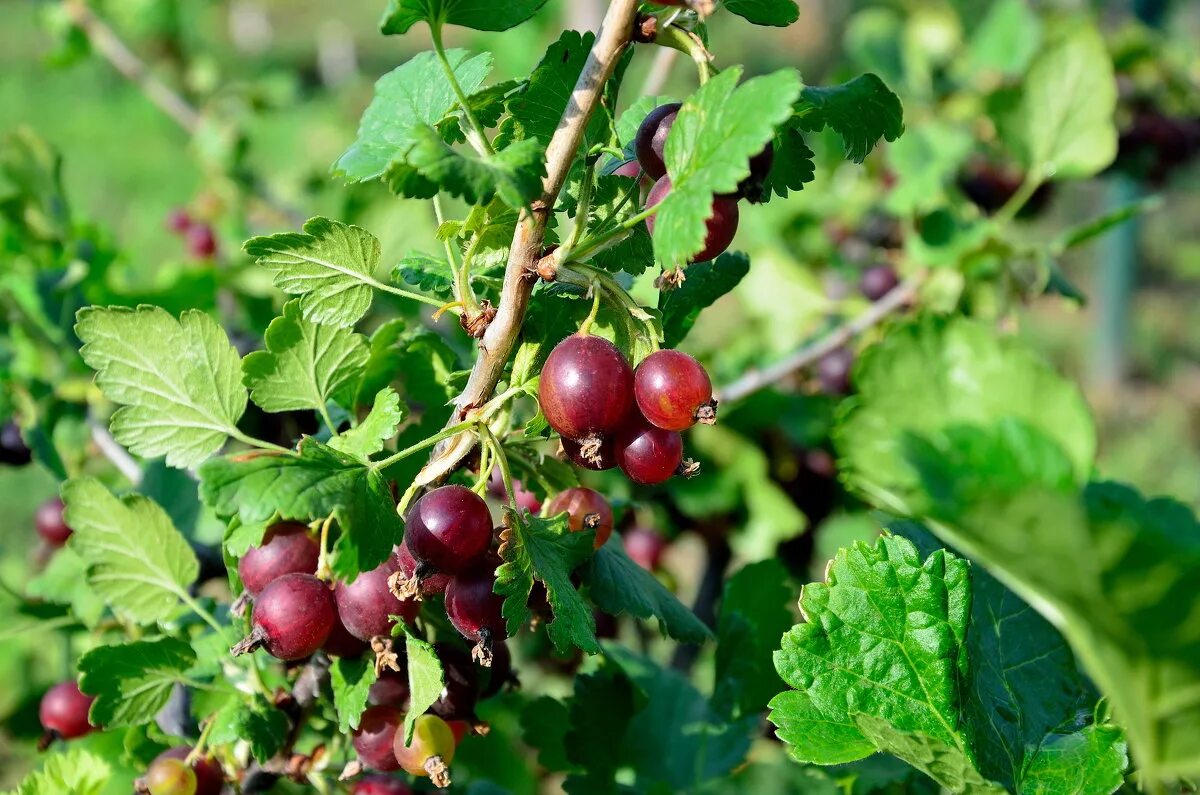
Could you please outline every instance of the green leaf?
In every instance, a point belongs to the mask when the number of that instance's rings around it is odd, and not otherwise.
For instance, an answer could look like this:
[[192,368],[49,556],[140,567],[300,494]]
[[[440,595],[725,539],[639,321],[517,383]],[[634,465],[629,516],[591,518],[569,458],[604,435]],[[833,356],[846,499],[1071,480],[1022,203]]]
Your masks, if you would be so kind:
[[248,742],[254,759],[261,763],[268,761],[282,748],[289,728],[288,717],[283,713],[256,697],[249,703],[239,697],[233,697],[213,717],[208,739],[212,746],[233,745],[243,741]]
[[441,662],[433,646],[409,632],[404,627],[410,698],[410,704],[405,719],[404,730],[406,743],[411,741],[417,717],[425,713],[440,697],[445,685],[445,680]]
[[728,252],[709,262],[696,263],[688,267],[686,280],[678,288],[660,293],[659,307],[662,313],[662,322],[665,346],[669,348],[677,347],[694,325],[701,311],[735,288],[749,271],[749,258],[741,252]]
[[771,559],[747,565],[726,581],[717,626],[717,644],[713,705],[723,714],[733,718],[761,713],[772,697],[780,691],[782,683],[774,669],[772,653],[779,644],[779,638],[795,623],[791,606],[796,602],[796,593],[790,583],[787,572],[777,560]]
[[177,609],[179,600],[188,600],[187,589],[198,578],[199,566],[192,548],[173,526],[165,511],[155,503],[137,494],[118,499],[94,478],[75,478],[63,485],[62,494],[66,509],[66,521],[74,531],[68,544],[87,563],[87,583],[118,617],[138,623],[150,623],[166,618]]
[[[392,161],[403,156],[414,142],[413,131],[417,126],[438,124],[457,104],[457,98],[435,53],[428,51],[420,53],[376,81],[373,100],[362,115],[356,140],[333,165],[333,174],[349,182],[362,182],[380,177]],[[452,48],[445,53],[464,92],[469,95],[477,91],[492,69],[492,56],[486,53],[471,57],[468,51]]]
[[47,756],[41,770],[29,774],[14,791],[13,795],[102,795],[106,792],[112,775],[111,766],[100,757],[81,748],[73,748]]
[[893,213],[900,216],[931,212],[947,204],[945,186],[953,180],[974,148],[975,140],[967,129],[949,124],[931,121],[911,130],[888,148],[886,153],[889,166],[896,177],[896,182],[887,195],[885,205]]
[[64,547],[55,552],[45,569],[26,586],[26,594],[31,597],[56,604],[69,605],[72,615],[87,627],[94,628],[103,612],[104,603],[91,588],[86,578],[87,564],[72,547]]
[[799,130],[797,122],[792,121],[778,131],[773,143],[774,159],[771,169],[763,185],[762,192],[762,201],[767,201],[773,195],[785,198],[789,195],[789,191],[798,191],[815,178],[815,154],[808,146]]
[[417,251],[411,251],[393,267],[392,280],[398,282],[402,281],[417,288],[424,293],[434,295],[447,301],[453,300],[453,286],[449,264],[444,257],[437,257]]
[[[488,203],[495,195],[511,207],[527,206],[540,194],[545,170],[543,145],[537,140],[516,141],[492,155],[482,156],[454,149],[445,143],[434,128],[424,125],[412,128],[413,145],[406,153],[403,165],[416,169],[421,175],[452,195],[463,198],[469,204]],[[385,181],[391,182],[389,174],[385,173]]]
[[399,397],[390,386],[377,393],[371,411],[358,425],[331,439],[329,445],[332,449],[357,457],[365,462],[369,456],[382,450],[386,441],[395,436],[398,427],[407,415],[407,408],[401,404]]
[[757,25],[785,27],[795,22],[799,17],[799,7],[796,0],[725,0],[724,7],[731,12]]
[[631,151],[638,131],[646,116],[657,107],[677,101],[674,97],[667,96],[640,96],[633,101],[618,117],[614,127],[619,142],[626,151]]
[[971,76],[994,80],[998,77],[1017,77],[1024,73],[1030,62],[1038,52],[1042,42],[1042,22],[1029,6],[1028,0],[998,0],[989,6],[987,12],[973,33],[966,49],[965,72]]
[[196,661],[196,654],[188,643],[174,638],[161,638],[156,640],[128,642],[123,644],[99,646],[84,654],[79,661],[80,687],[83,692],[96,697],[90,712],[91,722],[109,728],[142,725],[151,722],[167,702],[175,683]]
[[1032,175],[1038,179],[1065,179],[1091,177],[1110,164],[1117,152],[1117,132],[1114,121],[1117,90],[1111,59],[1100,33],[1091,24],[1076,22],[1042,48],[1027,74],[1019,107],[1016,112],[1016,124]]
[[267,328],[264,338],[266,350],[249,353],[242,362],[244,384],[251,390],[251,399],[266,411],[275,412],[310,409],[324,411],[329,400],[360,374],[368,359],[368,347],[366,338],[343,328],[318,325],[301,318],[301,300],[293,300],[285,304],[282,316],[275,318]]
[[389,5],[380,24],[382,33],[386,35],[404,34],[417,22],[425,21],[431,25],[452,24],[485,31],[504,31],[530,19],[548,0],[507,0],[498,4],[489,0],[389,0]]
[[711,639],[712,634],[702,622],[652,575],[628,557],[619,538],[614,535],[598,550],[583,571],[584,581],[588,586],[590,597],[601,610],[612,615],[627,613],[643,620],[657,617],[662,633],[683,642],[699,644]]
[[377,680],[374,666],[364,654],[354,658],[338,657],[333,660],[330,666],[330,680],[339,731],[344,734],[348,734],[359,726],[360,719],[367,706],[370,687]]
[[210,460],[199,470],[202,497],[221,517],[238,517],[244,525],[262,525],[276,516],[308,522],[331,515],[336,518],[341,534],[334,547],[333,571],[343,580],[352,581],[359,572],[373,569],[385,560],[402,536],[402,527],[387,483],[381,473],[352,457],[331,448],[310,437],[305,437],[296,453],[225,457]]
[[77,314],[76,334],[83,343],[80,353],[86,363],[97,371],[96,382],[107,399],[123,405],[111,417],[110,428],[116,440],[136,454],[148,457],[166,456],[169,466],[193,468],[221,448],[229,435],[237,433],[236,424],[245,409],[247,395],[242,386],[238,354],[218,324],[205,313],[194,310],[185,311],[178,320],[160,308],[140,305],[137,309],[88,307]]
[[702,249],[714,194],[735,192],[739,182],[749,174],[749,159],[759,153],[791,115],[792,105],[800,95],[801,83],[795,71],[787,69],[751,79],[738,87],[741,67],[731,67],[710,80],[683,103],[666,141],[664,157],[673,188],[658,206],[654,227],[654,250],[656,258],[666,266],[684,263]]
[[899,98],[891,92],[878,76],[868,73],[842,84],[826,87],[806,86],[796,107],[796,114],[802,129],[815,133],[827,126],[841,137],[847,159],[860,164],[873,149],[880,138],[890,142],[896,140],[904,131],[903,112]]
[[260,264],[274,273],[273,283],[286,293],[301,296],[300,305],[302,317],[315,323],[346,327],[353,326],[369,309],[373,296],[373,287],[379,285],[372,276],[380,258],[380,242],[365,229],[320,217],[315,217],[305,222],[302,233],[283,233],[249,239],[242,248]]
[[547,627],[547,632],[556,649],[564,653],[574,646],[593,654],[601,651],[595,637],[594,616],[570,580],[571,573],[592,554],[594,533],[590,531],[570,532],[564,515],[548,519],[507,510],[504,515],[506,528],[502,535],[501,556],[505,562],[496,571],[495,592],[504,596],[503,614],[508,623],[509,634],[514,635],[529,618],[528,600],[535,579],[544,583],[554,617]]

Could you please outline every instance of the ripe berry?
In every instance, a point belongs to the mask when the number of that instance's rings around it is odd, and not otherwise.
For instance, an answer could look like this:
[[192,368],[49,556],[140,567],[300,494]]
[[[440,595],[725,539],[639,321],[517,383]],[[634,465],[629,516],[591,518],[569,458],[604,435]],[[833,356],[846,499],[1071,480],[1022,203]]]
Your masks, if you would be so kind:
[[371,775],[361,779],[354,785],[353,795],[412,795],[412,791],[404,782],[399,779],[381,775]]
[[320,649],[329,636],[338,617],[333,593],[325,583],[310,574],[290,573],[275,579],[257,597],[253,606],[253,628],[250,634],[230,650],[235,656],[263,647],[272,656],[285,661],[301,659]]
[[[536,514],[541,508],[541,502],[534,493],[525,488],[521,480],[514,478],[512,482],[514,500],[517,506]],[[488,493],[496,499],[502,500],[506,498],[501,470],[497,467],[492,470],[488,483]]]
[[664,159],[664,147],[669,132],[681,107],[681,103],[671,103],[654,108],[644,119],[635,136],[635,149],[638,161],[643,171],[653,179],[657,180],[667,174]]
[[292,573],[312,574],[316,572],[320,553],[319,545],[308,533],[308,528],[303,524],[295,522],[281,522],[269,528],[260,546],[248,550],[238,563],[238,572],[247,592],[256,597],[270,582],[282,575]]
[[449,766],[453,759],[457,745],[453,732],[444,720],[434,715],[425,714],[416,719],[411,744],[405,745],[404,732],[396,732],[394,744],[394,757],[405,771],[415,776],[430,777],[435,786],[443,788],[450,785]]
[[[200,757],[189,766],[195,774],[196,783],[195,790],[195,795],[220,795],[224,782],[224,776],[223,771],[219,763],[214,757]],[[161,760],[185,760],[192,749],[186,746],[177,746],[160,753],[151,764],[151,768]]]
[[463,720],[449,720],[447,724],[452,733],[456,747],[467,734],[471,733],[472,728],[470,722]]
[[617,466],[613,435],[608,435],[601,438],[599,447],[591,458],[584,457],[583,445],[579,442],[563,436],[561,442],[565,456],[577,466],[594,471],[599,471],[611,469]]
[[654,426],[639,416],[633,418],[618,435],[615,446],[618,464],[627,477],[641,485],[654,485],[669,479],[679,468],[683,458],[682,438],[678,432],[665,430]]
[[396,671],[389,669],[384,669],[378,676],[376,680],[369,688],[367,700],[370,705],[381,705],[404,709],[409,701],[410,693],[407,670]]
[[860,277],[859,288],[863,295],[870,301],[877,301],[893,289],[899,284],[899,279],[894,269],[887,265],[876,265],[865,270]]
[[485,666],[491,666],[492,643],[507,637],[507,625],[502,613],[503,598],[494,592],[494,565],[479,567],[452,579],[446,591],[446,611],[452,625],[464,637],[476,643],[472,651],[472,658]]
[[417,561],[408,547],[407,537],[394,552],[401,576],[397,581],[400,595],[406,598],[420,598],[444,593],[451,576],[443,573],[434,573],[431,567]]
[[197,223],[190,226],[186,231],[186,242],[188,253],[198,259],[211,259],[217,251],[217,241],[212,227],[205,223]]
[[16,466],[23,466],[29,464],[32,460],[32,453],[26,445],[22,436],[20,428],[16,422],[10,421],[0,426],[0,463]]
[[635,371],[635,398],[643,416],[653,425],[668,430],[680,431],[689,428],[698,420],[708,423],[715,421],[715,404],[712,399],[712,384],[706,371],[692,356],[676,350],[659,350],[646,357]]
[[350,658],[360,656],[369,648],[369,644],[357,638],[351,634],[339,616],[338,616],[331,631],[322,648],[329,656]]
[[543,368],[539,383],[539,404],[550,426],[562,436],[579,442],[585,458],[591,459],[598,450],[604,436],[618,429],[628,413],[633,398],[633,372],[621,351],[609,341],[597,336],[575,334],[561,341],[550,353]]
[[393,623],[391,616],[399,616],[407,621],[412,621],[420,610],[420,604],[415,600],[397,598],[389,588],[389,578],[399,570],[399,564],[394,555],[375,569],[360,573],[352,583],[338,583],[334,592],[338,615],[350,634],[365,642],[376,636],[390,636]]
[[489,510],[483,499],[467,488],[455,484],[438,488],[425,494],[414,503],[408,513],[404,541],[418,563],[425,563],[435,571],[453,574],[467,569],[482,557],[491,544],[493,526]]
[[362,714],[358,728],[352,732],[352,743],[362,764],[366,767],[383,772],[398,770],[401,766],[392,748],[398,736],[403,741],[403,732],[401,727],[403,716],[399,709],[391,706],[379,705],[368,707]]
[[817,363],[817,377],[823,391],[835,395],[846,395],[852,390],[850,375],[854,360],[854,356],[852,352],[844,348],[839,348],[823,356]]
[[[728,249],[734,238],[738,227],[739,215],[737,202],[727,198],[714,197],[710,216],[706,222],[706,235],[703,248],[692,257],[692,261],[699,262],[710,261]],[[671,188],[670,177],[664,176],[659,179],[649,193],[645,205],[647,209],[655,206],[667,196]],[[655,223],[655,215],[646,220],[648,230],[652,233]]]
[[72,534],[71,528],[67,526],[64,516],[64,505],[60,498],[54,497],[40,504],[35,514],[35,526],[38,534],[46,543],[53,547],[60,547],[64,545]]
[[632,528],[623,535],[625,551],[629,557],[645,569],[652,571],[658,567],[663,553],[667,545],[662,536],[652,530],[641,528]]
[[193,220],[188,212],[185,208],[174,208],[168,215],[166,221],[166,226],[169,231],[175,234],[183,235],[193,226]]
[[611,507],[602,495],[592,489],[581,487],[572,487],[560,493],[548,504],[548,515],[553,516],[564,512],[568,513],[568,528],[573,532],[590,529],[595,531],[594,546],[598,550],[610,537],[613,527],[613,515]]
[[150,795],[195,795],[197,788],[197,775],[184,761],[173,758],[158,758],[151,764],[141,782]]
[[55,739],[74,739],[87,734],[96,728],[89,723],[88,714],[94,697],[83,694],[74,680],[69,680],[51,687],[45,694],[40,702],[39,713],[40,722],[45,732],[43,739],[43,748]]
[[641,173],[641,168],[637,160],[630,160],[623,163],[613,170],[612,174],[625,177],[638,178]]

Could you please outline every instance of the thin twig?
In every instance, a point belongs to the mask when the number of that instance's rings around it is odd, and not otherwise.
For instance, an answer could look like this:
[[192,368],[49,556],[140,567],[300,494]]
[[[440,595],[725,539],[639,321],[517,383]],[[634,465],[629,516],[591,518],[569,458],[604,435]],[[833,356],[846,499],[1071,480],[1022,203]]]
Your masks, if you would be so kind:
[[904,306],[913,298],[922,279],[918,277],[903,282],[876,301],[863,313],[835,329],[814,343],[805,346],[778,362],[762,369],[749,371],[735,381],[720,389],[717,396],[721,403],[736,402],[761,389],[779,381],[798,370],[810,365],[848,342]]
[[104,426],[89,418],[87,422],[93,441],[102,453],[131,483],[135,488],[140,485],[143,475],[141,467],[125,449],[115,440]]

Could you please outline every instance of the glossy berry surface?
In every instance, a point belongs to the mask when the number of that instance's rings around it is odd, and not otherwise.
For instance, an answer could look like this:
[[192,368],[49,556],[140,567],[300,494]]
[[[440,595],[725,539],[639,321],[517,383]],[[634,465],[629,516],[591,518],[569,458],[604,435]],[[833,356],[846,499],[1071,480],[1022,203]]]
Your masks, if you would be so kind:
[[[692,261],[701,262],[712,260],[728,249],[736,234],[739,220],[739,212],[737,202],[728,198],[714,197],[711,212],[706,222],[706,235],[703,248],[692,257]],[[664,200],[671,190],[670,178],[665,176],[658,180],[648,194],[645,206],[649,209]],[[653,233],[655,215],[646,220],[648,230]]]
[[632,403],[633,389],[633,372],[621,351],[609,341],[597,336],[575,334],[561,341],[548,356],[539,380],[539,401],[541,409],[551,427],[563,437],[579,441],[608,434],[616,430],[624,420]]
[[399,563],[393,554],[384,563],[372,570],[360,573],[352,583],[338,583],[335,592],[338,615],[349,633],[360,640],[367,641],[376,636],[390,636],[393,622],[390,616],[399,616],[410,622],[420,610],[420,604],[417,600],[399,599],[390,591],[388,579],[399,570]]
[[402,575],[407,579],[411,580],[416,579],[419,592],[422,596],[429,596],[444,593],[450,579],[450,575],[443,573],[435,573],[431,570],[423,571],[420,564],[413,555],[407,544],[407,537],[396,550],[395,557]]
[[670,349],[653,352],[642,361],[635,372],[635,398],[643,416],[653,425],[667,430],[680,431],[691,427],[699,418],[710,416],[712,399],[712,384],[707,372],[694,358],[682,352]]
[[367,699],[369,704],[373,706],[390,706],[399,709],[404,709],[409,701],[410,693],[407,670],[396,671],[385,668],[370,686]]
[[198,223],[190,226],[186,231],[186,243],[188,253],[193,257],[199,259],[208,259],[213,257],[217,250],[217,241],[212,227],[204,223]]
[[665,430],[652,425],[640,417],[635,417],[618,435],[615,446],[618,465],[628,478],[642,485],[653,485],[664,482],[677,472],[683,458],[682,439],[678,432]]
[[20,428],[16,422],[10,421],[0,426],[0,463],[16,466],[24,466],[32,461],[32,453],[24,441]]
[[247,592],[256,597],[273,580],[285,574],[294,573],[314,574],[317,568],[320,551],[318,544],[308,533],[308,528],[301,523],[285,522],[271,526],[267,532],[261,545],[248,550],[238,563],[238,572]]
[[647,570],[653,570],[658,568],[663,553],[667,545],[662,536],[652,530],[644,528],[632,528],[623,535],[623,541],[626,553],[635,562]]
[[629,160],[616,167],[612,172],[615,175],[632,178],[638,178],[642,172],[641,167],[637,160]]
[[865,270],[860,277],[859,286],[860,291],[868,300],[877,301],[893,289],[899,284],[899,279],[894,269],[887,265],[876,265]]
[[61,499],[56,496],[40,504],[35,514],[35,526],[38,534],[49,546],[60,547],[64,545],[73,533],[66,523],[64,515],[64,505]]
[[446,611],[452,625],[463,637],[476,642],[489,638],[499,640],[507,636],[506,622],[501,613],[503,598],[493,592],[494,580],[494,568],[483,566],[458,576],[452,579],[446,591]]
[[[195,774],[196,782],[195,795],[219,795],[224,784],[224,777],[222,769],[218,761],[211,757],[201,757],[191,764],[191,769]],[[162,752],[156,757],[152,765],[161,760],[171,759],[184,761],[192,749],[186,746],[177,746]]]
[[828,394],[841,395],[848,394],[852,388],[850,375],[854,361],[854,356],[852,352],[844,348],[839,348],[822,357],[816,365],[817,377],[822,390]]
[[668,103],[654,109],[645,117],[636,134],[634,143],[638,162],[645,173],[653,179],[657,180],[667,174],[664,159],[664,147],[669,132],[681,107],[681,103]]
[[582,443],[565,437],[561,439],[564,454],[568,460],[577,466],[594,471],[601,471],[611,469],[617,466],[614,442],[614,435],[610,434],[601,437],[599,449],[591,458],[583,456]]
[[548,505],[548,515],[553,516],[564,512],[568,513],[568,527],[573,532],[590,529],[595,531],[595,548],[599,549],[610,538],[613,528],[613,513],[610,505],[604,497],[594,490],[586,487],[573,487],[560,492]]
[[396,707],[380,705],[368,707],[362,714],[358,728],[352,732],[352,743],[362,764],[368,768],[383,772],[397,771],[400,767],[393,749],[398,736],[403,743],[403,732],[401,728],[404,716]]
[[379,775],[369,775],[356,782],[352,791],[354,795],[411,795],[412,791],[406,783],[397,778]]
[[483,556],[491,544],[493,526],[489,510],[483,499],[467,488],[455,484],[438,488],[425,494],[412,505],[407,516],[404,542],[418,563],[426,563],[433,571],[453,574],[469,568]]
[[51,687],[42,698],[39,709],[40,722],[45,731],[63,739],[73,739],[87,734],[95,728],[89,723],[88,713],[94,697],[83,694],[74,680],[69,680]]
[[369,647],[368,643],[352,635],[338,616],[335,621],[332,629],[322,648],[328,655],[335,657],[356,657],[364,653]]
[[183,761],[172,758],[160,759],[154,761],[149,767],[143,779],[143,784],[150,795],[195,795],[197,787],[197,778],[195,772]]
[[429,762],[434,757],[439,758],[442,766],[448,767],[452,762],[457,744],[453,732],[444,720],[436,716],[427,714],[416,718],[411,744],[406,745],[403,732],[396,733],[394,747],[394,757],[405,771],[412,775],[424,777],[430,777]]
[[296,660],[309,656],[322,647],[331,632],[338,617],[333,593],[326,584],[310,574],[291,573],[275,579],[256,598],[252,610],[254,646],[260,645],[273,656],[281,660]]

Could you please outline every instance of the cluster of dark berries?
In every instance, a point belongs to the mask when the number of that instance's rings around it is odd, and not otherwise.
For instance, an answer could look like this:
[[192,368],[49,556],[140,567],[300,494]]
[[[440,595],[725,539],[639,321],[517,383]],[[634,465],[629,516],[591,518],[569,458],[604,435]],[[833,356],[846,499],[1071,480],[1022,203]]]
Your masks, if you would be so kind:
[[677,473],[692,474],[695,466],[684,463],[682,439],[679,432],[698,422],[710,423],[716,420],[711,381],[703,367],[694,358],[675,350],[659,350],[646,357],[634,372],[620,350],[606,339],[580,332],[563,340],[552,350],[542,370],[539,385],[539,405],[549,425],[561,435],[565,455],[577,465],[594,471],[618,467],[634,482],[645,485],[659,484]]
[[177,208],[168,215],[166,225],[169,231],[184,238],[188,254],[195,259],[206,260],[211,259],[216,255],[218,246],[215,233],[211,225],[193,218],[184,208]]

